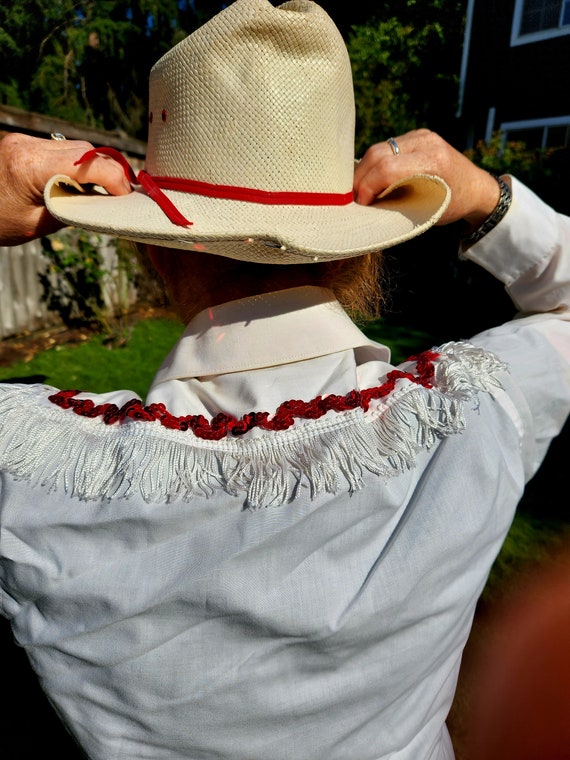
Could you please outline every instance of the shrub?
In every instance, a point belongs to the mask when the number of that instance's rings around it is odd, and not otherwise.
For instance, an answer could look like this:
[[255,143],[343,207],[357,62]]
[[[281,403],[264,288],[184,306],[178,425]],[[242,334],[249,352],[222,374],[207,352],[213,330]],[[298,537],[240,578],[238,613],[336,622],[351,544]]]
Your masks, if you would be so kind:
[[466,150],[465,154],[476,164],[495,174],[512,174],[528,184],[535,182],[540,175],[550,176],[551,170],[547,163],[553,149],[529,149],[523,141],[505,141],[501,132],[495,132],[488,143],[481,139],[474,149]]
[[43,291],[43,299],[49,310],[57,312],[67,327],[74,327],[101,321],[104,307],[104,301],[102,291],[102,281],[105,273],[98,250],[101,240],[99,236],[79,230],[67,229],[57,235],[42,239],[42,245],[47,264],[45,271],[40,274],[40,281]]
[[465,151],[466,155],[478,165],[495,174],[512,174],[524,183],[558,211],[570,215],[570,197],[567,191],[570,169],[570,149],[566,147],[535,149],[531,149],[522,141],[504,141],[502,132],[495,132],[489,142],[479,141],[474,149]]
[[129,328],[123,321],[136,298],[135,284],[139,273],[139,266],[131,245],[124,242],[81,230],[68,228],[42,241],[47,268],[39,275],[43,293],[43,299],[48,309],[57,313],[67,327],[88,327],[104,334],[108,341],[126,342]]

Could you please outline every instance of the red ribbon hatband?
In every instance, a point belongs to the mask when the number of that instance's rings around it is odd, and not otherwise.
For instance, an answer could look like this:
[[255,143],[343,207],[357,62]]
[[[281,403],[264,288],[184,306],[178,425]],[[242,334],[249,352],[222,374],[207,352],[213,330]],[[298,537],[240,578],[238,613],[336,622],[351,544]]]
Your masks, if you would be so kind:
[[136,175],[127,160],[118,150],[108,147],[102,147],[87,151],[74,165],[79,165],[87,162],[99,155],[107,155],[117,161],[122,167],[130,184],[139,184],[151,199],[155,201],[173,224],[186,227],[193,224],[178,210],[174,204],[162,191],[163,189],[196,194],[202,196],[270,205],[279,205],[340,206],[347,205],[353,201],[353,191],[344,193],[293,192],[289,191],[269,191],[252,188],[217,184],[182,178],[149,175],[145,170],[140,170]]

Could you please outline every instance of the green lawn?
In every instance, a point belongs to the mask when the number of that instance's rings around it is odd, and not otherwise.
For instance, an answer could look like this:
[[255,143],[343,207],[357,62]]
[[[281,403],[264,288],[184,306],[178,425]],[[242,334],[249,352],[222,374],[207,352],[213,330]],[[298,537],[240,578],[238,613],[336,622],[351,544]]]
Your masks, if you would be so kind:
[[[75,388],[95,392],[104,392],[120,389],[131,389],[144,398],[155,373],[165,356],[181,334],[183,327],[177,320],[161,318],[142,320],[136,324],[126,345],[118,348],[106,345],[102,336],[95,336],[87,342],[74,346],[58,346],[41,353],[28,362],[0,368],[0,381],[12,378],[38,376],[45,378],[44,382],[55,387],[65,389]],[[383,341],[392,348],[392,362],[397,363],[418,350],[431,347],[431,341],[426,333],[385,326],[379,321],[366,326],[366,332],[373,339]]]
[[106,344],[102,336],[96,334],[90,341],[74,346],[59,346],[41,353],[28,362],[0,368],[0,381],[12,378],[38,376],[45,378],[44,382],[57,388],[87,390],[100,393],[120,389],[129,389],[144,397],[157,369],[182,332],[183,326],[178,321],[163,318],[143,320],[137,323],[127,344],[116,349]]

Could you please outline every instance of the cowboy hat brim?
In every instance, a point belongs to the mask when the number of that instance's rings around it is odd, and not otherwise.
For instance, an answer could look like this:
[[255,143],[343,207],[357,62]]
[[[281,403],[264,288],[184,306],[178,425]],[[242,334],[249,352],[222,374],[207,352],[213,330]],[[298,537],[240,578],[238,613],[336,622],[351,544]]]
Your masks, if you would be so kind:
[[242,260],[281,264],[310,262],[347,258],[397,245],[423,232],[437,222],[447,207],[450,199],[450,189],[441,178],[428,175],[416,175],[402,180],[388,188],[372,206],[362,206],[354,202],[341,206],[270,205],[208,197],[166,189],[165,194],[192,224],[186,228],[173,224],[154,201],[139,187],[126,196],[111,196],[95,189],[89,192],[65,175],[56,175],[46,185],[45,200],[49,213],[65,224],[135,241],[186,250],[201,250]]

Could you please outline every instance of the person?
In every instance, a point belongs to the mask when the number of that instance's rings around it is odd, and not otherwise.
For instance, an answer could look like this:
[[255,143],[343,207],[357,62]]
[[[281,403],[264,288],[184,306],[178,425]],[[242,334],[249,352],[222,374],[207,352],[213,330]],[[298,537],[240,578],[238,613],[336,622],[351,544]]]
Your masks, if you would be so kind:
[[94,147],[89,142],[78,140],[45,140],[18,133],[8,133],[0,141],[0,179],[3,189],[0,210],[0,244],[7,246],[21,245],[32,239],[49,235],[64,226],[48,213],[43,198],[43,191],[47,182],[54,174],[61,173],[69,176],[79,183],[104,186],[113,196],[131,193],[131,186],[119,164],[105,155],[97,156],[87,164],[75,165],[81,156]]
[[[12,140],[28,158],[18,161],[0,150],[0,172],[13,175],[11,200],[0,199],[0,217],[13,240],[61,223],[106,232],[144,244],[188,327],[156,375],[144,403],[127,390],[101,394],[40,386],[0,386],[1,562],[2,608],[56,710],[89,758],[245,758],[452,760],[453,750],[445,723],[478,596],[514,515],[521,494],[569,412],[570,220],[554,212],[514,178],[494,179],[427,129],[398,136],[370,148],[354,170],[354,107],[348,55],[334,23],[317,4],[296,0],[275,8],[266,0],[237,0],[161,58],[151,71],[148,151],[145,170],[134,177],[119,157],[81,143]],[[517,318],[471,338],[428,349],[395,368],[386,347],[365,338],[338,303],[361,310],[377,306],[379,251],[415,236],[433,225],[464,221],[461,254],[505,283],[518,311]],[[124,170],[133,181],[131,192],[121,183]]]
[[468,760],[483,758],[487,760],[563,760],[570,755],[570,651],[568,645],[568,634],[570,627],[570,545],[567,537],[546,556],[528,563],[494,600],[484,609],[485,635],[478,647],[476,639],[468,660],[467,677],[469,705],[468,735],[463,739],[465,750],[461,756]]

